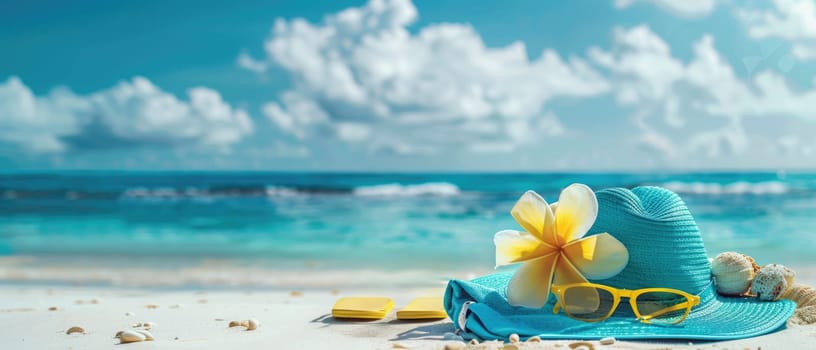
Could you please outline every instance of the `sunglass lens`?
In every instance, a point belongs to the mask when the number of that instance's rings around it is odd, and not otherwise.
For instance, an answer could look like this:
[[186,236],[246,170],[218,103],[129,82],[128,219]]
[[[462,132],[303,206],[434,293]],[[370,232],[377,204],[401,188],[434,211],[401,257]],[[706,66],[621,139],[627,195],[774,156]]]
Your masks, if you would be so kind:
[[571,317],[583,320],[599,320],[607,317],[614,306],[614,295],[607,290],[593,287],[570,287],[565,290],[563,295],[565,310]]
[[636,300],[636,304],[641,317],[652,323],[665,324],[671,324],[679,322],[686,316],[689,305],[689,301],[687,297],[678,294],[667,292],[649,292],[638,295]]

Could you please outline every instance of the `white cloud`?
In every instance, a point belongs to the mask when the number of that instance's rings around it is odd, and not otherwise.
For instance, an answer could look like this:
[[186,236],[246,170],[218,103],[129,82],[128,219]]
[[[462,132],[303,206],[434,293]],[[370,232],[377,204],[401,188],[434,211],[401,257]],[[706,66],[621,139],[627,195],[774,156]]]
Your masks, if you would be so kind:
[[612,52],[590,47],[589,56],[596,64],[605,68],[610,76],[618,103],[634,110],[634,125],[642,131],[638,146],[682,162],[701,157],[716,158],[750,154],[760,148],[763,142],[770,143],[773,133],[786,126],[794,125],[803,136],[816,130],[816,118],[811,107],[816,104],[816,86],[806,91],[794,91],[779,74],[768,71],[760,72],[750,80],[743,80],[736,76],[733,69],[716,50],[712,36],[705,35],[694,44],[692,60],[686,63],[673,56],[665,42],[644,25],[628,29],[615,29],[615,44]]
[[252,57],[246,52],[241,52],[236,60],[236,64],[240,67],[259,74],[266,72],[268,68],[268,64],[263,61],[257,60]]
[[[550,122],[552,129],[542,135],[558,135],[563,131],[560,124],[553,124],[547,115],[547,102],[557,98],[577,98],[601,95],[610,89],[606,80],[580,58],[565,59],[549,48],[530,60],[524,43],[518,42],[502,47],[488,47],[470,25],[448,23],[427,25],[413,34],[406,29],[417,19],[416,9],[409,0],[372,0],[363,7],[351,8],[327,17],[319,24],[312,24],[302,19],[276,20],[271,37],[264,44],[267,55],[265,64],[275,64],[289,72],[294,87],[263,107],[264,114],[280,128],[299,138],[324,137],[333,130],[336,138],[353,142],[365,139],[369,147],[399,153],[432,153],[437,149],[474,142],[519,144],[530,140],[526,126]],[[359,125],[367,125],[364,133]]]
[[812,0],[773,0],[773,9],[743,9],[738,12],[739,16],[748,29],[749,35],[754,38],[781,38],[790,41],[793,45],[791,52],[797,58],[804,60],[816,58],[816,3]]
[[181,101],[173,95],[163,91],[144,78],[136,77],[129,81],[123,81],[111,88],[83,96],[75,94],[65,88],[56,89],[44,96],[36,96],[18,77],[12,77],[0,85],[0,140],[36,152],[61,152],[71,149],[126,147],[154,144],[176,145],[185,144],[224,148],[240,140],[253,131],[252,121],[244,110],[233,108],[223,101],[219,93],[209,88],[197,87],[188,90],[189,101]]
[[718,4],[724,2],[723,0],[614,0],[614,6],[617,8],[627,8],[638,2],[653,4],[665,10],[681,17],[694,18],[704,17],[712,13]]
[[25,146],[28,150],[39,153],[59,152],[64,150],[65,146],[59,136],[74,133],[79,129],[76,119],[73,114],[74,110],[88,108],[88,103],[63,90],[55,90],[47,97],[38,97],[17,77],[10,77],[4,83],[0,84],[0,141]]

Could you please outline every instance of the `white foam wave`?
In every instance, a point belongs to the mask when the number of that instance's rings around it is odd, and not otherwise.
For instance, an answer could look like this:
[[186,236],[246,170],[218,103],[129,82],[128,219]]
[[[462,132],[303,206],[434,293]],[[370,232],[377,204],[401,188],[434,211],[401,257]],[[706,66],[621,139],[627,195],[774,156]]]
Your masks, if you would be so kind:
[[290,197],[299,195],[300,193],[295,189],[283,187],[277,187],[271,186],[266,188],[266,195],[270,197]]
[[399,197],[426,196],[453,196],[461,194],[460,189],[454,184],[443,182],[433,182],[413,185],[404,185],[395,183],[389,184],[357,187],[353,190],[353,194],[357,196]]
[[179,192],[172,188],[150,188],[138,187],[136,188],[127,189],[124,193],[124,196],[129,197],[149,197],[170,198],[179,196]]
[[683,194],[727,195],[741,195],[745,194],[758,195],[775,195],[784,194],[789,192],[789,187],[784,183],[777,181],[758,182],[754,183],[742,181],[727,184],[696,182],[687,183],[685,182],[669,182],[662,185],[664,187],[675,192]]

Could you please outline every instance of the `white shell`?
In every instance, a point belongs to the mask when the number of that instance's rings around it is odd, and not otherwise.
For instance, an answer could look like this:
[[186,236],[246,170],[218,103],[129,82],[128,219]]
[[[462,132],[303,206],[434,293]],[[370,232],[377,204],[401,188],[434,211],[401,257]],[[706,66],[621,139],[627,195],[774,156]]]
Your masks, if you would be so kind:
[[135,332],[142,334],[145,338],[146,341],[153,341],[154,339],[154,338],[150,332],[146,330],[135,330]]
[[255,330],[259,327],[260,324],[258,320],[254,319],[250,319],[246,321],[247,323],[247,329],[248,331]]
[[126,331],[121,331],[117,333],[116,338],[118,338],[121,343],[125,343],[140,342],[145,340],[146,336],[138,332],[130,330],[124,330]]
[[721,295],[734,296],[742,295],[749,290],[751,283],[755,276],[755,266],[751,258],[739,253],[733,252],[726,252],[718,255],[711,261],[711,270],[716,282],[717,290]]
[[788,281],[793,281],[794,272],[783,265],[773,264],[769,264],[760,269],[757,273],[751,286],[751,294],[754,294],[760,300],[777,300],[782,297],[788,287]]

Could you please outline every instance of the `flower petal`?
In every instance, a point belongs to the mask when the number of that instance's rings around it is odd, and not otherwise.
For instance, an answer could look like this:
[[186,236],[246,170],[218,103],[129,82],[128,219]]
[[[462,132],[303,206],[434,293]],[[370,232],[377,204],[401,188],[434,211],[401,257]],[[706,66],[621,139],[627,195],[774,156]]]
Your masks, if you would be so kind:
[[556,238],[560,246],[579,238],[586,234],[593,224],[597,216],[598,208],[597,200],[593,191],[585,185],[581,184],[572,184],[566,188],[561,192],[555,213],[556,223]]
[[511,214],[515,219],[525,230],[548,244],[552,246],[556,246],[556,242],[554,232],[555,216],[546,201],[539,195],[533,191],[526,191],[520,198],[511,210]]
[[554,252],[556,248],[545,243],[536,237],[526,232],[522,232],[511,230],[504,230],[495,234],[494,239],[494,243],[496,247],[496,266],[502,266],[539,257]]
[[546,304],[550,293],[550,288],[556,263],[560,254],[554,252],[550,254],[524,263],[516,272],[510,281],[507,288],[508,302],[513,305],[535,308],[541,308]]
[[554,284],[559,285],[563,285],[577,283],[587,283],[589,282],[573,264],[568,259],[562,251],[559,255],[554,278]]
[[607,233],[602,233],[571,242],[563,247],[562,250],[567,259],[588,279],[606,279],[614,276],[624,269],[628,263],[629,257],[628,250],[619,240]]

